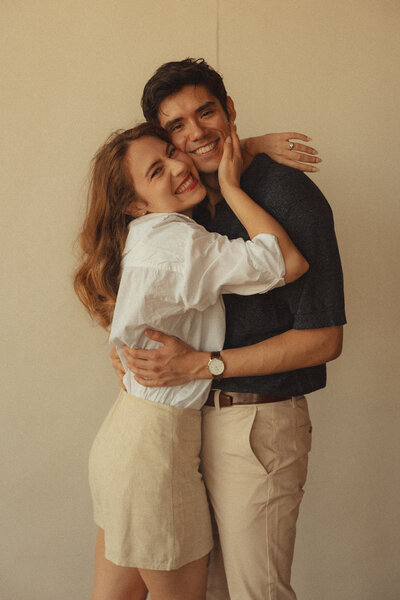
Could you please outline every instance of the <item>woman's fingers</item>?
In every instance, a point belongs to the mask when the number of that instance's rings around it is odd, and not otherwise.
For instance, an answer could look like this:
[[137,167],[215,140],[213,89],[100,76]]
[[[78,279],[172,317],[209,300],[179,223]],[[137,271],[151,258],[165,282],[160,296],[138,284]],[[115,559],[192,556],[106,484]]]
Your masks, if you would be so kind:
[[239,160],[241,160],[241,152],[240,141],[236,131],[236,128],[231,122],[230,127],[230,134],[232,141],[232,155]]
[[317,172],[321,169],[310,164],[306,164],[294,160],[290,160],[285,158],[281,158],[279,162],[284,165],[292,167],[303,172]]
[[228,161],[232,160],[233,154],[233,149],[232,138],[229,134],[224,140],[223,155],[220,162],[224,162],[225,165],[227,161]]
[[306,142],[311,141],[311,138],[307,135],[295,132],[286,132],[281,134],[284,138],[286,140],[294,139],[298,139]]
[[[307,153],[309,155],[317,155],[318,153],[319,152],[315,149],[311,147],[299,143],[293,142],[292,152],[294,151]],[[288,142],[288,148],[290,151],[289,144],[290,142]]]
[[296,161],[312,163],[319,163],[323,160],[319,157],[301,153],[299,152],[291,151],[290,154],[285,155],[289,160]]

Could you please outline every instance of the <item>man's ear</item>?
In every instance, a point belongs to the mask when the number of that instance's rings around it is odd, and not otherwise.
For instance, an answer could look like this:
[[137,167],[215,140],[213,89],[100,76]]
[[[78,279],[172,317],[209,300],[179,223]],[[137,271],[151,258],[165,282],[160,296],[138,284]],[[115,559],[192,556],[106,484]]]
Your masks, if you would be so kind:
[[146,214],[147,214],[147,203],[142,200],[138,200],[134,199],[128,206],[125,210],[125,214],[127,214],[135,218],[137,218]]
[[233,125],[236,119],[236,112],[232,98],[229,95],[227,98],[227,109],[229,117],[229,120]]

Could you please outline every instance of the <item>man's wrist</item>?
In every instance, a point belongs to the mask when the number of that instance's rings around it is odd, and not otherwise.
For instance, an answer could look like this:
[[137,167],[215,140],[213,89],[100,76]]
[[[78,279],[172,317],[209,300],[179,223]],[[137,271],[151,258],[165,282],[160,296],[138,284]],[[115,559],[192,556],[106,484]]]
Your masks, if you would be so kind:
[[193,353],[194,354],[192,363],[191,374],[193,375],[193,379],[199,380],[200,379],[212,379],[212,376],[208,368],[208,364],[210,357],[210,352],[204,352],[198,351]]

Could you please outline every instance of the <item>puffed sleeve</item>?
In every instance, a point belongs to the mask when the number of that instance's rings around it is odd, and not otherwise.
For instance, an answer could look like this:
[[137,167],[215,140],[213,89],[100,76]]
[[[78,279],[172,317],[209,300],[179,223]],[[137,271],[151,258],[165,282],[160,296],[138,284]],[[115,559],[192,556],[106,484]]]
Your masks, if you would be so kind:
[[181,280],[182,286],[180,293],[183,303],[188,308],[194,307],[202,310],[215,303],[221,294],[228,294],[251,295],[267,291],[284,285],[285,265],[276,237],[270,234],[261,234],[248,241],[241,239],[230,240],[225,236],[209,232],[197,224],[193,224],[186,236],[186,240],[184,256],[184,276]]

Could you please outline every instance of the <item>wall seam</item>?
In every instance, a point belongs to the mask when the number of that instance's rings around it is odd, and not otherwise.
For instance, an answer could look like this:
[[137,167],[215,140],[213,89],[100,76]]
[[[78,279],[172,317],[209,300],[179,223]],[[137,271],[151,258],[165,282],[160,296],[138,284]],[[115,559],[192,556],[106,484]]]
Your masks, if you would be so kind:
[[219,41],[220,33],[220,0],[217,0],[216,17],[216,70],[219,71],[220,61]]

